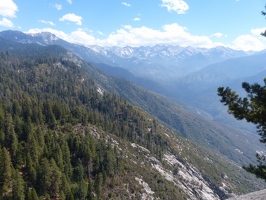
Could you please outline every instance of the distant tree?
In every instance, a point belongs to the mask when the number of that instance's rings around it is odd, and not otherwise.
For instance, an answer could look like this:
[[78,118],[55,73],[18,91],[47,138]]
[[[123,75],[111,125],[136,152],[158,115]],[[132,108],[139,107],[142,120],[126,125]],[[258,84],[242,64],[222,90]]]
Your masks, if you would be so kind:
[[29,188],[27,192],[27,194],[26,199],[29,200],[39,200],[38,196],[35,189],[33,188]]
[[12,166],[11,159],[9,153],[5,147],[3,148],[2,148],[0,152],[1,152],[1,157],[0,155],[1,160],[0,165],[0,194],[2,194],[2,197],[6,196],[10,188],[12,179]]
[[64,175],[66,174],[62,174],[61,179],[61,184],[60,189],[66,197],[65,199],[68,200],[72,200],[74,199],[71,189],[71,187],[68,181],[66,176]]
[[20,200],[24,200],[25,198],[25,190],[24,181],[20,174],[18,170],[14,170],[13,175],[12,193],[12,195],[13,199]]
[[[218,94],[221,98],[221,102],[228,107],[228,113],[233,114],[236,119],[240,120],[244,119],[249,122],[253,123],[257,125],[257,131],[261,137],[260,142],[266,143],[266,77],[264,80],[264,85],[262,86],[257,83],[253,84],[250,84],[246,82],[242,82],[242,88],[244,88],[247,93],[247,97],[242,98],[234,91],[229,88],[219,87],[218,90]],[[244,167],[247,171],[253,173],[258,177],[264,179],[266,182],[266,155],[258,152],[256,156],[259,164],[257,166],[253,165],[249,165],[249,167]]]
[[50,183],[48,184],[49,188],[49,193],[51,197],[56,198],[56,197],[59,193],[60,189],[61,177],[61,173],[59,169],[56,164],[56,163],[52,158],[50,162],[50,166],[49,173],[48,171],[50,178],[49,176]]
[[60,189],[61,177],[61,173],[59,169],[56,165],[55,161],[52,158],[50,162],[46,159],[42,159],[41,162],[40,170],[38,171],[39,175],[39,182],[38,186],[40,187],[41,193],[46,194],[50,194],[48,195],[52,198],[55,198],[59,193]]
[[100,173],[96,175],[95,185],[95,189],[96,193],[99,197],[102,195],[103,185],[103,175],[104,174]]

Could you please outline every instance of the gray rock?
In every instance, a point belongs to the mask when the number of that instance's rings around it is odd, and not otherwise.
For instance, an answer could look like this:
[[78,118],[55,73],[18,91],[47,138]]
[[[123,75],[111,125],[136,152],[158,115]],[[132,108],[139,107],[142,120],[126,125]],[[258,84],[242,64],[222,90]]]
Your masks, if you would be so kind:
[[228,200],[266,200],[266,189],[259,191],[250,193],[245,195],[242,195],[234,197],[227,199]]

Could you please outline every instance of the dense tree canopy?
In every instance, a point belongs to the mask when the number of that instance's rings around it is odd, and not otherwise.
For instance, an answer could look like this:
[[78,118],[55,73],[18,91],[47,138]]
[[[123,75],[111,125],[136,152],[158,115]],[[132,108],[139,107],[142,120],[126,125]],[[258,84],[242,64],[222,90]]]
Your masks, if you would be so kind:
[[[0,199],[62,199],[66,200],[79,199],[104,199],[108,196],[113,196],[112,189],[121,187],[123,179],[130,179],[124,172],[130,173],[130,167],[126,158],[121,151],[117,149],[108,135],[121,138],[126,142],[135,143],[147,148],[155,156],[160,159],[167,146],[167,141],[159,134],[156,120],[148,119],[145,113],[115,95],[98,93],[95,82],[83,73],[80,67],[74,63],[57,55],[57,51],[62,53],[59,47],[47,47],[52,51],[43,52],[41,47],[37,46],[38,48],[33,54],[20,53],[0,52],[0,176]],[[165,183],[165,191],[170,188]]]
[[[100,85],[82,68],[78,62],[61,48],[57,46],[44,47],[35,45],[16,44],[16,48],[6,48],[10,51],[1,51],[4,46],[0,39],[0,162],[0,199],[6,200],[15,199],[27,200],[48,199],[72,200],[97,199],[140,199],[143,189],[134,178],[139,176],[148,183],[154,193],[154,198],[167,199],[187,199],[187,195],[174,183],[165,180],[155,168],[151,167],[150,157],[161,162],[162,166],[171,171],[172,167],[162,157],[167,153],[174,153],[183,164],[188,160],[198,167],[204,169],[202,173],[213,183],[212,188],[218,189],[222,180],[220,173],[224,167],[220,164],[225,162],[215,154],[210,154],[204,149],[193,146],[192,151],[190,142],[182,139],[170,131],[151,116],[117,96],[103,92],[99,92]],[[245,190],[251,186],[243,179],[233,186]],[[237,177],[238,170],[228,170],[229,166],[225,165],[228,176]],[[201,157],[205,154],[215,162],[207,162]],[[135,96],[147,97],[136,92]],[[152,104],[153,109],[157,109],[157,104]],[[220,196],[224,197],[226,195],[221,191]],[[179,172],[177,165],[175,173]],[[145,149],[145,154],[141,149]]]

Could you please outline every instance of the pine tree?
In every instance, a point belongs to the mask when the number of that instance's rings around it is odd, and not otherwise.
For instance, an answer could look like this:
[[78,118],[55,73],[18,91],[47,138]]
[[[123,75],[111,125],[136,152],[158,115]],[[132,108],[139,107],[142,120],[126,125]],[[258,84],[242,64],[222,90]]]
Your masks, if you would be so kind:
[[12,198],[18,200],[24,200],[25,198],[25,184],[23,179],[20,174],[18,170],[14,170],[13,174],[12,189]]
[[11,159],[9,153],[5,147],[1,149],[1,153],[0,172],[0,194],[2,194],[2,196],[6,196],[11,186],[12,180],[12,166]]
[[50,162],[51,163],[50,166],[50,170],[49,175],[50,183],[48,187],[49,189],[49,193],[52,198],[54,198],[59,194],[61,181],[61,173],[59,169],[56,164],[56,163],[52,158]]
[[15,158],[17,151],[18,145],[18,141],[17,136],[14,130],[13,121],[11,115],[7,114],[6,113],[5,123],[5,127],[4,131],[5,135],[5,146],[9,149],[11,158]]
[[[239,120],[245,119],[249,122],[251,122],[257,125],[257,131],[261,137],[260,141],[263,143],[266,143],[266,77],[264,80],[264,85],[262,86],[257,83],[253,84],[246,83],[246,82],[242,83],[242,86],[248,94],[246,98],[239,97],[237,93],[229,88],[224,88],[222,87],[218,88],[218,95],[222,97],[220,101],[225,104],[224,105],[228,106],[228,112],[234,115],[235,118]],[[251,165],[248,167],[244,167],[246,170],[254,174],[258,177],[264,179],[266,182],[266,158],[265,154],[260,154],[258,152],[256,156],[259,163],[257,166]]]
[[96,175],[95,185],[95,189],[96,193],[98,196],[99,197],[103,196],[102,195],[103,185],[103,177],[102,173],[100,173]]
[[36,190],[34,188],[30,188],[28,189],[27,190],[26,199],[29,200],[39,200]]

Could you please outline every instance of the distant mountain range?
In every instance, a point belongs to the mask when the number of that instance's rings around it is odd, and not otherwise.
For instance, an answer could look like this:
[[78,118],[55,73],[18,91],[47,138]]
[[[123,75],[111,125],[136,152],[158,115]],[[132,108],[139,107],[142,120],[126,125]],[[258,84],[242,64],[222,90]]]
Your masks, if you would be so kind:
[[124,78],[140,86],[171,98],[178,103],[183,102],[188,105],[188,108],[195,113],[213,120],[232,126],[250,131],[255,132],[254,126],[246,123],[236,121],[226,113],[225,107],[220,103],[217,94],[217,87],[222,86],[229,86],[235,88],[240,91],[241,82],[260,75],[260,77],[266,76],[265,70],[266,52],[263,51],[258,53],[239,51],[224,47],[217,47],[212,49],[172,46],[157,45],[152,47],[107,47],[93,46],[87,47],[67,42],[50,33],[27,34],[16,31],[4,31],[0,33],[0,37],[17,42],[24,43],[40,44],[45,46],[54,44],[62,46],[71,51],[97,68],[112,76]]
[[120,67],[127,69],[135,75],[137,76],[144,77],[154,80],[165,81],[169,82],[183,76],[193,72],[197,71],[210,64],[225,60],[230,58],[244,56],[248,53],[241,51],[236,51],[228,48],[222,47],[218,47],[213,49],[195,48],[190,47],[170,46],[163,46],[158,45],[151,47],[113,47],[108,49],[104,51],[102,49],[99,53],[107,55],[113,59],[113,63],[115,63]]
[[[129,159],[125,162],[132,167],[122,166],[121,173],[134,176],[143,183],[150,185],[153,191],[160,192],[162,184],[166,183],[173,187],[172,193],[175,194],[180,186],[191,199],[206,198],[212,196],[213,200],[227,197],[231,194],[230,190],[244,192],[258,188],[264,188],[261,184],[256,185],[247,180],[253,180],[240,169],[239,165],[255,162],[255,151],[263,151],[264,145],[259,143],[259,136],[252,133],[214,122],[203,116],[207,115],[204,111],[180,102],[176,103],[167,98],[142,88],[124,79],[108,75],[95,68],[71,52],[60,47],[64,45],[69,46],[68,50],[72,48],[96,58],[101,56],[102,61],[113,58],[95,51],[99,47],[88,48],[78,45],[68,43],[48,33],[32,35],[26,35],[20,32],[7,31],[0,33],[0,49],[4,64],[1,67],[3,78],[1,93],[4,100],[9,95],[20,95],[28,98],[37,91],[36,96],[48,98],[53,103],[53,98],[63,103],[62,110],[69,110],[65,106],[69,105],[80,106],[71,111],[72,115],[81,118],[82,122],[73,119],[65,125],[66,121],[55,118],[51,123],[57,125],[56,127],[67,133],[73,129],[73,135],[85,135],[86,118],[92,120],[97,128],[90,127],[93,137],[107,141],[110,147],[116,146],[118,151],[125,153],[121,157]],[[96,65],[110,74],[124,76],[136,81],[143,81],[142,84],[151,84],[150,87],[165,89],[163,84],[139,77],[122,68],[117,68],[101,62]],[[172,86],[167,89],[175,93],[185,93],[185,80],[180,79],[176,80],[179,85],[183,84],[183,89],[177,90]],[[121,183],[118,188],[124,184],[123,176],[117,178]],[[118,107],[116,99],[128,108]],[[160,154],[160,147],[165,145],[165,152]],[[87,108],[89,116],[81,115]],[[140,115],[138,119],[126,117]],[[135,137],[139,139],[138,143],[133,142]],[[158,154],[151,154],[149,148]],[[51,109],[58,114],[55,106]],[[13,89],[17,89],[17,93],[13,94]],[[197,90],[192,88],[187,93]],[[95,65],[96,60],[89,61]],[[177,175],[173,176],[175,167]],[[157,140],[150,145],[149,141]],[[11,112],[11,108],[4,107]],[[131,193],[134,192],[129,185]],[[89,162],[83,162],[85,166]],[[115,94],[110,96],[105,94]],[[48,122],[51,117],[47,117]],[[139,191],[136,187],[134,190]],[[141,181],[138,177],[142,177]]]
[[[232,195],[263,188],[260,182],[238,166],[255,161],[255,152],[263,149],[258,136],[212,122],[190,112],[166,98],[133,84],[127,80],[107,75],[92,66],[71,52],[58,45],[43,46],[36,44],[24,44],[0,38],[0,77],[2,81],[0,85],[0,97],[1,105],[0,120],[2,124],[0,133],[1,151],[12,157],[11,161],[5,163],[19,172],[20,184],[14,175],[14,181],[5,180],[8,188],[14,187],[10,183],[21,185],[21,194],[26,192],[27,187],[22,187],[24,182],[36,191],[37,195],[43,197],[47,192],[54,198],[61,198],[64,194],[46,189],[47,184],[42,182],[59,184],[57,191],[63,190],[67,196],[72,193],[74,199],[79,199],[80,191],[87,191],[95,197],[100,195],[125,199],[159,198],[164,199],[224,199]],[[64,191],[67,182],[71,192]],[[61,176],[67,176],[65,182],[59,180]],[[11,196],[11,188],[5,194]],[[31,162],[33,170],[28,170]],[[97,180],[103,175],[102,182]],[[100,191],[97,187],[101,183]],[[93,187],[89,190],[88,185]],[[83,190],[77,189],[82,186]]]
[[222,61],[231,58],[240,57],[249,55],[249,53],[224,47],[217,47],[212,49],[200,48],[161,45],[140,47],[106,47],[94,46],[86,47],[79,45],[69,43],[61,39],[50,33],[25,34],[17,31],[4,31],[0,33],[0,37],[22,43],[34,43],[44,45],[48,45],[55,44],[63,46],[78,55],[86,61],[99,64],[100,63],[116,67],[123,68],[134,74],[134,76],[140,77],[151,80],[169,82],[193,72],[197,71],[208,65]]

